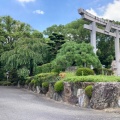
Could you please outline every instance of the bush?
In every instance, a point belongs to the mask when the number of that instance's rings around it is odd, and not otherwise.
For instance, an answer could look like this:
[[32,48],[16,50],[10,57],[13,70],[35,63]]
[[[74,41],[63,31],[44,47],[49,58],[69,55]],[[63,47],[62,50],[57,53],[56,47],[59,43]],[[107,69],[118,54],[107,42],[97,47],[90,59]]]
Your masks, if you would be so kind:
[[34,74],[45,73],[51,72],[52,68],[52,67],[51,63],[46,63],[48,64],[44,64],[40,66],[37,66],[34,72]]
[[64,86],[63,81],[57,81],[54,86],[54,90],[57,92],[62,92],[64,88]]
[[47,88],[49,87],[49,83],[47,82],[43,82],[42,85],[42,87]]
[[25,83],[26,85],[30,85],[29,84],[33,78],[34,77],[27,77]]
[[63,79],[62,80],[62,81],[69,82],[75,82],[73,83],[78,82],[120,82],[120,77],[118,76],[111,76],[97,75],[90,75],[88,76],[73,76],[67,77]]
[[81,76],[94,75],[94,71],[92,69],[88,68],[78,68],[76,72],[77,77],[78,76]]
[[10,86],[11,84],[11,82],[7,81],[0,81],[0,85],[5,86]]
[[105,68],[95,68],[93,69],[96,75],[104,74],[105,75],[113,75],[113,71],[109,69]]
[[92,85],[88,85],[85,89],[85,91],[86,95],[90,98],[92,97],[92,93],[93,87]]
[[34,76],[34,79],[36,79],[38,83],[38,85],[40,85],[41,87],[43,81],[44,82],[51,82],[56,81],[57,75],[59,74],[52,72],[50,73],[41,73]]
[[37,84],[37,80],[33,79],[32,81],[31,79],[30,85],[32,86],[36,86]]

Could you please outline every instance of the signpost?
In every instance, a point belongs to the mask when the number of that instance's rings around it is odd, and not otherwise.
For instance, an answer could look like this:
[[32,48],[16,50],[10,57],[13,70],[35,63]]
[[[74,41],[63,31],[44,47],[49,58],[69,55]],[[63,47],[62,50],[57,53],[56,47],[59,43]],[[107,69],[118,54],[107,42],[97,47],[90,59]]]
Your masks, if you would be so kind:
[[[94,48],[93,50],[96,55],[97,48],[96,50],[96,32],[102,33],[107,35],[112,36],[115,38],[115,50],[116,66],[117,70],[116,75],[119,76],[120,76],[120,47],[119,43],[120,33],[120,25],[115,24],[111,21],[109,20],[105,20],[101,18],[95,16],[91,14],[84,10],[85,9],[80,8],[78,11],[78,12],[82,17],[84,20],[89,21],[92,23],[88,25],[89,24],[84,24],[84,28],[90,30],[91,32],[91,44]],[[103,29],[98,28],[97,25],[97,24],[103,26]]]

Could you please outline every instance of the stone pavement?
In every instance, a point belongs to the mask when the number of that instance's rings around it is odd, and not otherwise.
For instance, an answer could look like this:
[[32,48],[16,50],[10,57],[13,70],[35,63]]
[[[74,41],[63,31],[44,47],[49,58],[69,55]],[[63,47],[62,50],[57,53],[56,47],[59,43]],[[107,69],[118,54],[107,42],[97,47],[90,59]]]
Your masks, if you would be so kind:
[[24,89],[20,89],[12,87],[1,87],[0,85],[0,120],[120,120],[120,114],[116,113],[106,113],[105,111],[101,111],[89,109],[85,109],[78,107],[70,105],[65,104],[48,99],[45,97],[41,95],[37,94],[34,93]]

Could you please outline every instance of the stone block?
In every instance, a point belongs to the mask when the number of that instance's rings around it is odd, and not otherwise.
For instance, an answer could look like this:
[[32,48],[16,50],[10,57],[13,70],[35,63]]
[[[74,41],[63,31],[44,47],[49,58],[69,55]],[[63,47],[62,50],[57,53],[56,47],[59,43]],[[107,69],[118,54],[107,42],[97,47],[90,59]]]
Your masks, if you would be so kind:
[[91,107],[95,109],[103,109],[113,107],[118,107],[119,105],[119,100],[120,88],[119,90],[120,86],[120,83],[118,82],[111,82],[107,83],[103,82],[105,83],[96,83],[93,88],[92,96],[90,104]]
[[80,107],[88,107],[89,103],[89,98],[86,96],[85,91],[84,89],[78,89],[77,94],[78,99],[78,103]]

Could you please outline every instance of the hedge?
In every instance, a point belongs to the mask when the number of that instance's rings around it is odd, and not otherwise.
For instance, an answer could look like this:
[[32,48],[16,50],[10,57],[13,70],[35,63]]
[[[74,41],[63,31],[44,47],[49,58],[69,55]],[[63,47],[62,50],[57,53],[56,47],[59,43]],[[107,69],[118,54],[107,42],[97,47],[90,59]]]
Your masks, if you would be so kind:
[[[26,83],[27,84],[31,83],[32,85],[35,81],[35,85],[40,86],[42,86],[42,83],[45,82],[50,82],[48,83],[52,82],[57,81],[58,76],[57,78],[58,74],[56,73],[53,72],[49,73],[41,73],[34,76],[30,77],[27,78]],[[32,80],[32,84],[31,82]]]
[[62,81],[71,82],[120,82],[120,77],[118,76],[111,76],[97,75],[90,75],[88,76],[77,76],[69,77],[62,79]]

